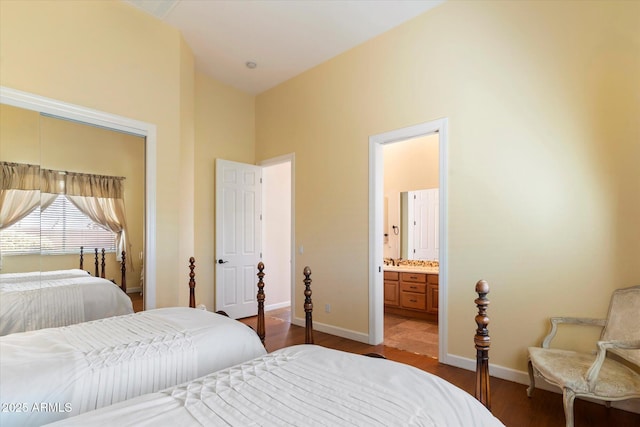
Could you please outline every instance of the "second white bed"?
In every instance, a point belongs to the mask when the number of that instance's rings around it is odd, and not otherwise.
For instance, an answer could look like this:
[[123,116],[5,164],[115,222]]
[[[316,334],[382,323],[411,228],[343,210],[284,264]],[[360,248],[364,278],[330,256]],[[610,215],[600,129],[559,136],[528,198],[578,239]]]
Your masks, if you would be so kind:
[[24,410],[0,413],[0,426],[40,425],[62,419],[147,393],[154,392],[263,355],[267,353],[255,332],[243,323],[204,310],[174,307],[152,310],[58,328],[45,329],[0,337],[0,401],[14,403]]
[[0,274],[0,335],[68,325],[115,316],[134,313],[131,300],[117,285],[106,279],[91,276],[85,271],[77,269],[42,272]]
[[381,427],[398,426],[495,427],[504,426],[482,404],[465,391],[438,377],[413,367],[388,360],[367,357],[311,345],[300,345],[282,349],[253,360],[162,391],[140,397],[63,421],[59,425],[88,427],[115,426],[161,426],[302,426],[344,426]]

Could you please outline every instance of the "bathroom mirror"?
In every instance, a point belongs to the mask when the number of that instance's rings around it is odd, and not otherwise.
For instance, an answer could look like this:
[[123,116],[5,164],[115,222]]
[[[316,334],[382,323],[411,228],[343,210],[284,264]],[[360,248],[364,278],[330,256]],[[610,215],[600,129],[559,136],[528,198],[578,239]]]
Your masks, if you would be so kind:
[[[420,229],[416,231],[408,211],[413,205],[413,199],[408,199],[410,192],[420,195],[422,191],[438,190],[439,184],[439,134],[437,132],[384,145],[384,184],[385,212],[383,257],[397,259],[437,260],[439,245],[436,226],[434,231],[431,227],[422,226],[422,222],[433,224],[437,222],[438,209],[432,210],[438,201],[431,198],[433,206],[427,209],[421,207],[423,202],[416,203],[421,210],[414,214]],[[428,244],[430,248],[426,252],[422,247]]]

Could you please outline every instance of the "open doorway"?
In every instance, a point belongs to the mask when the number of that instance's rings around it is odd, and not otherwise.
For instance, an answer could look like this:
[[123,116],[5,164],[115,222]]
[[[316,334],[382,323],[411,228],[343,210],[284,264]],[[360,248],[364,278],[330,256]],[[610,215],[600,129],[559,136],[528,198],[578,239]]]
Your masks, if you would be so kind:
[[291,272],[293,240],[293,191],[292,186],[293,154],[265,161],[258,165],[216,159],[216,310],[222,310],[234,319],[249,317],[257,313],[255,277],[245,273],[255,270],[259,262],[264,263],[265,283],[265,311],[272,311],[280,308],[290,310],[291,302]]
[[438,306],[439,240],[438,226],[439,162],[439,132],[384,145],[384,243],[383,247],[384,299],[384,345],[435,358],[438,356]]
[[261,163],[262,169],[263,188],[262,225],[263,234],[262,259],[265,265],[266,283],[265,291],[267,296],[265,303],[265,311],[280,310],[285,316],[290,316],[292,288],[293,225],[292,197],[293,193],[292,180],[292,169],[293,155],[271,159]]
[[438,184],[439,188],[438,203],[438,267],[436,295],[430,299],[437,301],[438,345],[438,359],[445,362],[447,351],[447,234],[447,185],[446,181],[447,171],[447,118],[432,121],[371,136],[369,140],[369,171],[369,212],[370,216],[369,227],[370,278],[369,283],[369,344],[381,344],[384,340],[384,236],[385,232],[384,163],[384,147],[388,144],[396,143],[427,135],[438,134]]

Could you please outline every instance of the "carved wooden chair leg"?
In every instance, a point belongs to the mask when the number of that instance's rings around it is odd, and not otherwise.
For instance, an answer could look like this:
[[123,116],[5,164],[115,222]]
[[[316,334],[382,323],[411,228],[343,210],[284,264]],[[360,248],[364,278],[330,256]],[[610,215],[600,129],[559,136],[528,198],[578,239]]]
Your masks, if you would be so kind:
[[535,382],[534,369],[532,364],[531,361],[528,361],[528,370],[530,382],[530,386],[527,389],[527,395],[529,398],[533,395],[532,394],[535,389]]
[[571,390],[567,388],[563,388],[563,403],[566,423],[566,427],[574,427],[573,410],[573,406],[575,398],[575,393]]

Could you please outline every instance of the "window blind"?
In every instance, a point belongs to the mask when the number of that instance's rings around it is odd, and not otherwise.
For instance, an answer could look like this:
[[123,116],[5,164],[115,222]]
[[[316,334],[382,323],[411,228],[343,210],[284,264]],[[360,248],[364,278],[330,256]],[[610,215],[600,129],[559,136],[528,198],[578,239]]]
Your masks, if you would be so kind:
[[0,232],[0,245],[3,255],[38,254],[74,254],[79,252],[80,245],[86,248],[104,248],[106,252],[115,252],[115,233],[94,222],[80,211],[63,195],[59,195],[55,200],[43,213],[39,207],[17,223]]

